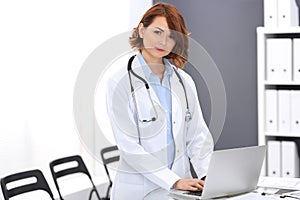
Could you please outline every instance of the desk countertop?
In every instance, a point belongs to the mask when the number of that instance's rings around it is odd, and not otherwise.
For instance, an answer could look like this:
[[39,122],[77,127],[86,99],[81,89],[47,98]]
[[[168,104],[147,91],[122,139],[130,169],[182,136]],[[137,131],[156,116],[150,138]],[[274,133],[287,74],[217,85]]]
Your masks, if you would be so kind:
[[[262,193],[255,192],[251,192],[245,194],[233,196],[234,197],[229,197],[223,198],[225,197],[220,198],[216,198],[216,200],[225,200],[223,199],[230,200],[280,200],[296,200],[293,198],[287,198],[289,197],[284,198],[280,198],[280,196],[278,195],[262,195]],[[189,198],[181,197],[169,194],[168,191],[162,189],[158,189],[148,194],[144,199],[145,200],[158,200],[156,199],[163,200],[192,200],[195,198]]]

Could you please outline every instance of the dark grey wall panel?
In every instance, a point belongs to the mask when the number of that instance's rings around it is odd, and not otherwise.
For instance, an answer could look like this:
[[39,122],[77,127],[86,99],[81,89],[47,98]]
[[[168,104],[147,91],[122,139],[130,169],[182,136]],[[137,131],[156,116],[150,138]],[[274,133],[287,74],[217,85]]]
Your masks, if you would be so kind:
[[[200,43],[206,49],[217,65],[222,75],[225,85],[227,100],[227,110],[226,119],[222,134],[217,143],[216,149],[221,149],[245,146],[257,145],[257,109],[256,46],[256,26],[263,26],[263,0],[167,0],[163,1],[174,5],[181,11],[185,18],[188,27],[191,32],[191,37]],[[210,98],[207,87],[201,77],[193,75],[194,70],[192,66],[187,65],[186,71],[191,74],[196,82],[200,100],[205,119],[209,124],[211,112],[211,107]]]

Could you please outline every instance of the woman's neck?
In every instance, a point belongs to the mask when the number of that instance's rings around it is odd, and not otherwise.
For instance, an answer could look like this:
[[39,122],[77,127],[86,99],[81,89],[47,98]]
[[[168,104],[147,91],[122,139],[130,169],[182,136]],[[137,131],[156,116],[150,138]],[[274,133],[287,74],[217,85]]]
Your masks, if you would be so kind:
[[150,55],[144,51],[141,51],[141,53],[144,59],[149,67],[153,73],[157,75],[160,79],[162,81],[165,70],[165,66],[162,58],[156,58]]

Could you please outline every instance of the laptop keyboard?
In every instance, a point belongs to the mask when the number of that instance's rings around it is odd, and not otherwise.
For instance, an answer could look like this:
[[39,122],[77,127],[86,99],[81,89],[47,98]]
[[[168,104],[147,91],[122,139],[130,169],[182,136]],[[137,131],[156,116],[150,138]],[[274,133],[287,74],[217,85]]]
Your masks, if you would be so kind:
[[200,196],[202,195],[202,190],[200,191],[201,190],[197,191],[189,191],[183,194],[193,195]]

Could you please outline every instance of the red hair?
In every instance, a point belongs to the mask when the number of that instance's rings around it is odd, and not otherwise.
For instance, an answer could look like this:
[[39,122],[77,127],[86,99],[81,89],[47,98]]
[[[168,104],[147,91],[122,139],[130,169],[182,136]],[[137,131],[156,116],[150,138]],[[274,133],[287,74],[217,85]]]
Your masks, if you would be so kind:
[[[152,6],[143,16],[140,23],[143,23],[144,27],[148,27],[153,21],[155,17],[165,17],[169,28],[174,34],[174,39],[176,43],[172,50],[166,57],[173,64],[178,67],[183,68],[185,63],[187,62],[188,56],[189,41],[188,40],[189,31],[186,27],[183,17],[176,7],[170,4],[159,2]],[[132,48],[134,48],[140,51],[143,47],[143,39],[139,35],[138,31],[138,27],[133,29],[132,37],[130,37],[129,42]]]

